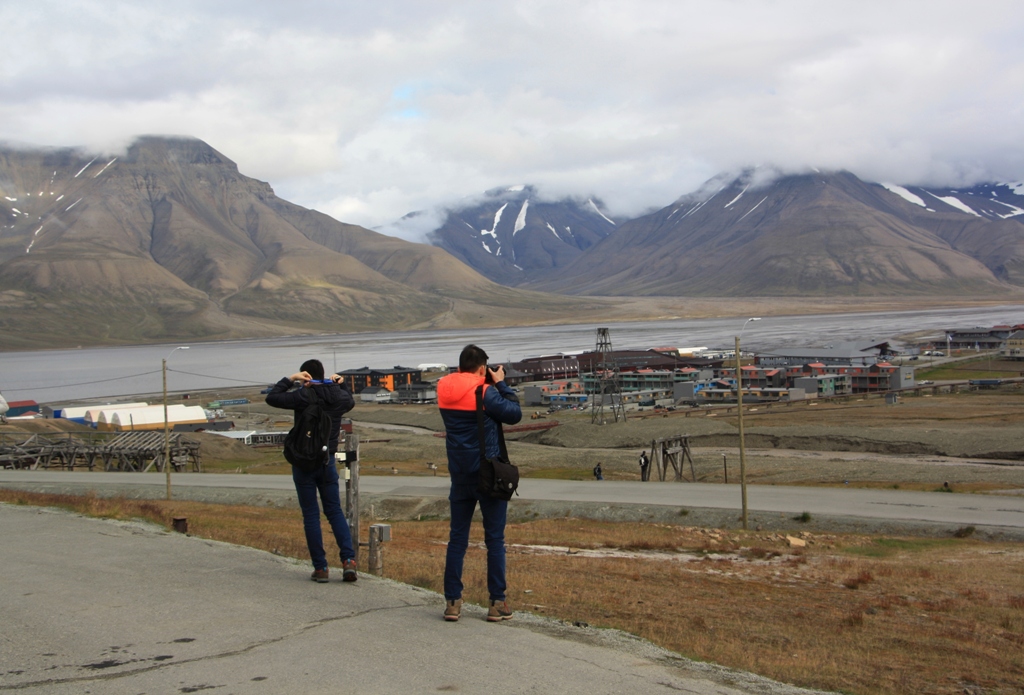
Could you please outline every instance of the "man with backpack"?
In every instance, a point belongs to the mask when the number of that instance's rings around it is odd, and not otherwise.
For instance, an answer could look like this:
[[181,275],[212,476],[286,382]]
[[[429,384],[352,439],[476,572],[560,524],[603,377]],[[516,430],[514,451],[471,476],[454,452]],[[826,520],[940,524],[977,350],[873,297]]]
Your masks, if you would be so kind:
[[266,397],[266,402],[273,407],[293,410],[295,424],[286,441],[285,456],[292,465],[292,474],[302,512],[305,535],[314,570],[310,579],[320,583],[329,582],[328,564],[322,536],[318,495],[340,551],[344,582],[357,581],[357,568],[353,543],[348,524],[341,506],[339,476],[335,462],[342,416],[353,408],[354,400],[342,378],[336,374],[324,379],[324,367],[319,360],[311,359],[302,364],[299,372],[277,382]]
[[[441,378],[437,388],[439,408],[446,428],[446,447],[451,484],[449,497],[450,507],[450,533],[444,573],[444,590],[446,606],[443,616],[449,622],[458,621],[461,613],[463,584],[462,579],[464,559],[468,546],[471,521],[478,502],[481,510],[487,554],[487,582],[490,602],[487,621],[496,622],[510,619],[513,615],[506,602],[506,574],[504,534],[506,525],[507,501],[481,493],[478,489],[481,460],[481,430],[486,457],[498,457],[501,448],[498,429],[501,423],[512,425],[520,421],[521,411],[516,393],[504,382],[504,367],[488,368],[488,355],[478,346],[468,344],[460,355],[458,372]],[[482,425],[477,416],[477,388],[481,388]]]

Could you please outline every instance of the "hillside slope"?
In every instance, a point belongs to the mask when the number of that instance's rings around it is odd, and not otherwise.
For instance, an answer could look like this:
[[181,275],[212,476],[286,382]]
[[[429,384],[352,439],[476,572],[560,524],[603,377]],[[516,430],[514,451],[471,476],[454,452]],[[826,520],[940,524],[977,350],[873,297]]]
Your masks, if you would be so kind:
[[[681,198],[663,210],[625,223],[554,276],[530,284],[534,289],[595,295],[741,296],[796,296],[986,294],[1012,291],[1009,272],[999,274],[980,259],[982,248],[972,248],[961,238],[974,217],[947,203],[925,210],[880,185],[867,183],[846,172],[782,177],[760,186],[752,182],[750,171],[742,177],[710,181],[701,191]],[[1006,236],[1024,232],[1024,227],[1015,221],[986,220],[994,225],[1005,223],[1014,229]]]
[[310,331],[329,332],[467,324],[494,325],[498,315],[522,321],[527,313],[535,320],[558,318],[574,301],[497,286],[440,249],[390,238],[280,200],[268,184],[241,175],[233,161],[197,139],[141,138],[121,157],[94,157],[75,150],[0,150],[0,347],[7,348],[270,335]]

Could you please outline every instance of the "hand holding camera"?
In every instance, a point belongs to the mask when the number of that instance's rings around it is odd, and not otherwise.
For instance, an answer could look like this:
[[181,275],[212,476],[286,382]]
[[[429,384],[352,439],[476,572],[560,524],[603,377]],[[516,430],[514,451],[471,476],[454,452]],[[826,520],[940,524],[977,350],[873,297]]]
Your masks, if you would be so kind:
[[505,371],[503,365],[492,366],[488,364],[485,376],[487,383],[494,384],[498,383],[504,380],[505,376]]

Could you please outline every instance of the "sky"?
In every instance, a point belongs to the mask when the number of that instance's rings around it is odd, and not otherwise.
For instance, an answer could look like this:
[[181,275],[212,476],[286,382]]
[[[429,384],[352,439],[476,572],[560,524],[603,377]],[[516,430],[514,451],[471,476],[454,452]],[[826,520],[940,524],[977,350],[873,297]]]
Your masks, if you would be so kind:
[[[760,165],[788,172],[846,169],[868,180],[920,185],[964,185],[978,181],[1024,181],[1024,4],[1017,0],[755,1],[733,0],[501,0],[265,1],[261,0],[0,0],[0,140],[8,144],[79,147],[114,155],[139,135],[185,135],[202,139],[238,164],[241,173],[269,182],[280,197],[351,223],[379,229],[410,212],[453,205],[496,187],[531,183],[547,197],[598,197],[611,214],[627,217],[665,206],[716,174]],[[416,239],[424,230],[409,226],[401,234]]]

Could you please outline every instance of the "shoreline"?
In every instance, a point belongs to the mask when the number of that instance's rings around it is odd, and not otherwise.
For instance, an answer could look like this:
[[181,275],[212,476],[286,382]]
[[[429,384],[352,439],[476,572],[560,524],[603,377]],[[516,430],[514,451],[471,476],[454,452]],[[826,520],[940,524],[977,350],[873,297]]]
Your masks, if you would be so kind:
[[[567,295],[565,299],[586,299],[611,302],[606,323],[613,326],[656,321],[675,321],[736,318],[754,314],[774,318],[845,315],[850,314],[973,308],[1024,307],[1024,296],[990,297],[906,297],[883,295],[856,297],[677,297],[661,296],[639,297],[634,296],[612,297],[606,296],[580,297]],[[416,326],[394,329],[383,326],[377,329],[347,332],[314,330],[304,332],[212,338],[182,336],[177,338],[128,343],[114,341],[60,346],[39,345],[28,348],[6,348],[0,341],[0,355],[108,348],[155,347],[170,346],[185,342],[200,346],[261,341],[319,339],[391,333],[408,334],[483,329],[501,329],[584,325],[601,323],[596,316],[572,314],[563,318],[538,321],[522,321],[509,323],[469,322],[459,326],[434,327]],[[685,305],[687,311],[680,313],[677,305]]]

